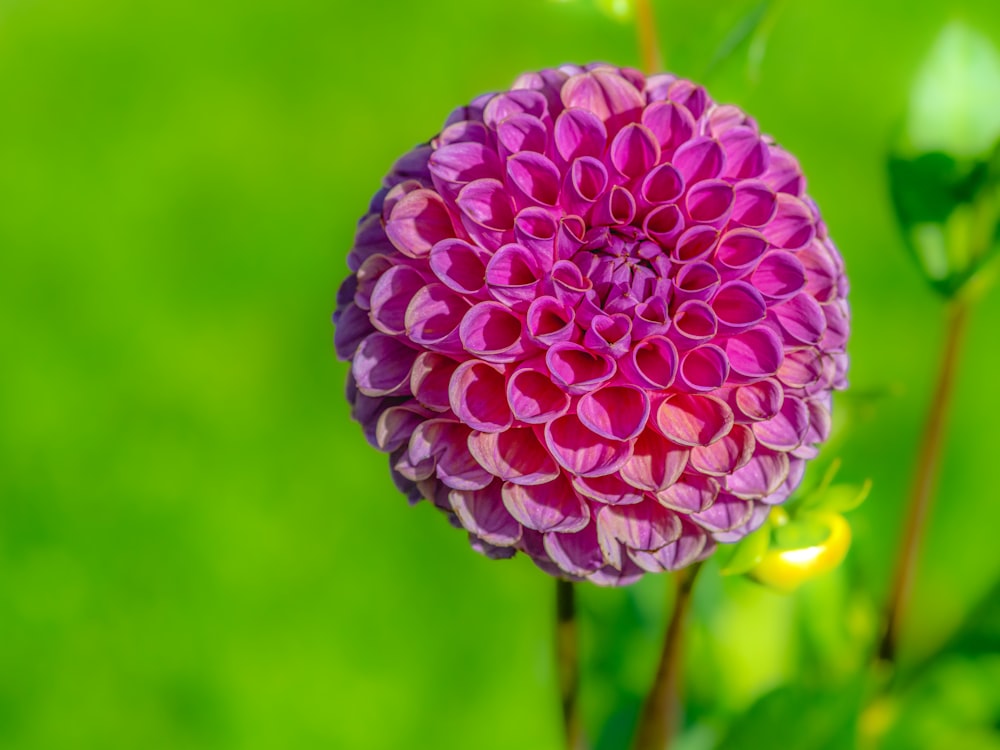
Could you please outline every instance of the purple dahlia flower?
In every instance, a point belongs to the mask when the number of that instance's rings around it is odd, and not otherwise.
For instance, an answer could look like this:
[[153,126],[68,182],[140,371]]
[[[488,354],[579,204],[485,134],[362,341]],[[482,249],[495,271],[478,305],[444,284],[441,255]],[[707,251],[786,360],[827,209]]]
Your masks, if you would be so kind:
[[631,68],[566,66],[523,75],[509,91],[482,96],[451,114],[439,135],[400,158],[360,221],[334,318],[337,354],[352,363],[347,395],[370,443],[390,455],[391,475],[411,501],[427,498],[469,532],[474,548],[495,558],[521,551],[552,575],[610,585],[630,584],[647,571],[675,570],[711,555],[716,543],[735,542],[762,524],[771,506],[789,498],[830,429],[831,390],[845,387],[849,322],[844,269],[796,161],[737,107],[715,104],[702,87],[671,75],[645,76]]

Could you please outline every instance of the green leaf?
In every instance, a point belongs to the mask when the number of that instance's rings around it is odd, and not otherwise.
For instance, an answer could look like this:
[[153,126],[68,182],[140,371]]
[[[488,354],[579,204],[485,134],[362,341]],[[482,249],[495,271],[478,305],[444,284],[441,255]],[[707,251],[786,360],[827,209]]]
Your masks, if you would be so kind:
[[788,550],[802,549],[823,544],[830,536],[830,526],[822,520],[804,513],[774,530],[774,548]]
[[770,545],[771,532],[770,525],[766,524],[763,527],[745,537],[740,541],[726,550],[726,558],[720,561],[721,565],[720,574],[725,575],[739,575],[747,572],[760,562]]
[[943,152],[955,157],[977,157],[987,154],[1000,136],[1000,55],[987,37],[960,22],[952,22],[942,30],[916,76],[911,91],[905,134],[909,146],[914,153]]
[[819,511],[827,511],[839,513],[845,513],[855,509],[861,505],[869,495],[872,483],[870,479],[866,479],[862,485],[840,484],[827,487],[821,491],[812,492],[800,507],[804,510]]
[[719,750],[759,750],[763,748],[780,748],[784,750],[828,750],[853,748],[856,719],[861,699],[861,683],[859,679],[848,684],[820,686],[806,683],[784,685],[763,696],[729,727],[729,731],[718,746]]
[[950,297],[977,268],[976,263],[994,247],[997,229],[995,201],[996,177],[987,160],[961,160],[942,152],[931,152],[910,158],[897,155],[890,156],[888,165],[890,190],[895,211],[909,249],[926,279],[939,291]]
[[634,16],[634,0],[596,0],[596,4],[599,10],[607,16],[622,23],[631,21]]

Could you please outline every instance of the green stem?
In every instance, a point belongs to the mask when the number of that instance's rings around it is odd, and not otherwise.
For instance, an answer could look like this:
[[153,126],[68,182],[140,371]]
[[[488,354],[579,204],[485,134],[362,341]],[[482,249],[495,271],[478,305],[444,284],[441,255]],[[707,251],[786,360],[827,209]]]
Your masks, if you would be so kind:
[[651,0],[635,0],[635,15],[638,44],[641,64],[644,71],[649,74],[661,72],[663,68],[663,63],[658,43],[655,18]]
[[885,629],[878,653],[879,660],[888,665],[896,664],[901,630],[909,610],[913,587],[927,520],[936,487],[950,406],[971,305],[969,300],[960,295],[949,303],[947,314],[948,321],[938,380],[930,405],[914,469],[908,512],[892,585],[885,612]]
[[577,626],[573,583],[557,578],[556,585],[556,612],[555,649],[566,750],[586,750],[587,745],[580,718],[578,701],[579,681],[578,632]]
[[652,686],[647,696],[640,718],[633,750],[668,750],[680,724],[681,714],[681,680],[683,665],[683,637],[695,579],[701,566],[698,564],[674,574],[676,590],[672,613],[665,635],[657,672]]

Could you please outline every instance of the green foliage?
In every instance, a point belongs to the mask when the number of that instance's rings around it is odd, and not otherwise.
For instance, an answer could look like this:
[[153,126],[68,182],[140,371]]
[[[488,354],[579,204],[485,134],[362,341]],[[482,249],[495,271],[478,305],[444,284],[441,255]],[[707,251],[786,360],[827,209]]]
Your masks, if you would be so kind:
[[945,297],[955,296],[1000,251],[1000,97],[1000,56],[987,38],[962,24],[954,23],[944,29],[915,80],[910,96],[910,108],[901,140],[888,162],[890,188],[897,216],[911,253],[926,280]]

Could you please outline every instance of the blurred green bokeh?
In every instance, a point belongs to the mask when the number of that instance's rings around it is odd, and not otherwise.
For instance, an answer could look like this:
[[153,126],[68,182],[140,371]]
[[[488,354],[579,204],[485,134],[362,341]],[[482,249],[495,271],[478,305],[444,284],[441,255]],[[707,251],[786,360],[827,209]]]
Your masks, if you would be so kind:
[[[523,559],[503,563],[484,560],[427,504],[410,509],[389,482],[385,458],[366,445],[342,398],[346,367],[334,359],[329,318],[356,220],[396,155],[436,133],[450,109],[528,69],[600,59],[637,65],[633,28],[607,17],[593,1],[412,2],[0,0],[0,320],[5,344],[0,369],[0,747],[21,749],[248,748],[556,748],[560,739],[550,645],[552,583]],[[871,608],[886,592],[913,455],[935,367],[942,324],[940,304],[909,261],[893,219],[886,182],[886,153],[907,106],[909,83],[940,29],[955,17],[1000,41],[1000,10],[995,2],[809,0],[784,5],[752,83],[739,50],[707,82],[716,99],[739,103],[799,158],[852,276],[852,390],[838,401],[844,481],[874,480],[871,499],[851,516],[856,544],[844,568],[787,598],[707,571],[699,590],[689,664],[693,709],[706,716],[705,741],[723,733],[711,716],[735,715],[806,663],[831,682],[861,668],[847,658],[873,631]],[[961,373],[938,500],[933,514],[902,656],[912,665],[947,644],[1000,578],[1000,495],[996,487],[1000,294],[992,294],[975,311]],[[653,673],[665,580],[650,577],[630,591],[583,590],[586,704],[596,723],[628,724],[628,704]],[[656,2],[668,69],[698,79],[753,2],[688,3]],[[964,690],[983,699],[965,713],[996,711],[996,658],[968,679],[970,658],[959,652],[914,690],[917,717],[943,693],[958,721]],[[998,747],[993,735],[961,735],[946,715],[948,747]]]

